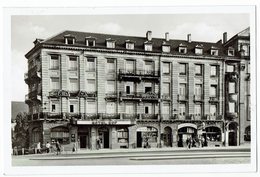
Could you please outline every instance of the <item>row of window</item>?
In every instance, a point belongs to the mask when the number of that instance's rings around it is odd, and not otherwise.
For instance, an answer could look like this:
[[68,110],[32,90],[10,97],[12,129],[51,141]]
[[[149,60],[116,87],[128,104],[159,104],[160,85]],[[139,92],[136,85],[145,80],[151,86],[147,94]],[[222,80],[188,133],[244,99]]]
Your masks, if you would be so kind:
[[[86,46],[93,47],[97,46],[96,45],[96,39],[90,36],[85,38],[85,42]],[[129,50],[134,50],[135,46],[135,42],[130,40],[126,40],[125,43],[125,48]],[[115,48],[116,46],[116,41],[110,38],[106,39],[106,47],[109,48]],[[153,49],[153,45],[151,41],[148,41],[144,42],[144,50],[147,51],[152,51]],[[164,41],[164,42],[162,45],[162,52],[169,53],[170,53],[171,49],[171,46]],[[188,53],[187,52],[187,45],[181,44],[179,44],[178,49],[179,53],[184,54]],[[69,44],[71,45],[75,44],[75,37],[70,37],[72,36],[66,37],[65,35],[65,44]],[[204,54],[203,53],[203,45],[196,45],[195,48],[195,54],[200,55]],[[219,51],[217,47],[212,46],[210,50],[210,54],[213,56],[217,56],[219,55]],[[232,49],[228,49],[230,55],[231,53]]]
[[[154,104],[147,104],[143,106],[143,113],[146,114],[155,114],[155,110],[159,111],[158,110]],[[106,113],[109,114],[114,114],[118,111],[116,111],[117,107],[117,104],[113,102],[107,102],[106,105]],[[93,101],[94,102],[87,102],[87,106],[86,104],[87,109],[87,113],[93,114],[97,113],[97,103]],[[136,114],[137,110],[137,108],[135,104],[125,104],[125,112],[123,113],[130,114]],[[51,101],[51,110],[49,110],[53,113],[59,113],[60,111],[60,101]],[[74,101],[69,103],[69,112],[72,113],[78,113],[79,111],[79,107],[77,101]],[[188,115],[187,112],[188,112],[186,103],[180,103],[179,106],[179,116],[184,116]],[[194,111],[194,115],[197,116],[202,116],[203,114],[203,104],[195,104]],[[170,104],[166,103],[164,103],[162,107],[162,114],[169,115],[171,114],[171,109]],[[217,104],[211,104],[209,109],[210,111],[209,115],[212,116],[216,116],[217,114]],[[235,112],[235,103],[230,103],[229,108],[230,112]]]
[[[86,61],[86,70],[89,71],[96,71],[96,58],[92,57],[88,57]],[[133,73],[135,72],[136,64],[135,60],[125,60],[125,71],[128,73]],[[115,72],[116,66],[116,64],[115,59],[107,59],[106,66],[106,70],[108,73],[111,72]],[[78,66],[77,57],[75,56],[69,56],[69,70],[77,70]],[[57,55],[51,55],[51,59],[50,66],[51,69],[59,69],[59,56]],[[149,72],[150,71],[154,71],[155,69],[155,65],[153,61],[144,61],[144,70]],[[170,74],[171,67],[171,63],[169,62],[163,62],[162,69],[162,73],[165,74]],[[186,74],[188,69],[188,67],[187,63],[180,63],[179,68],[179,73],[182,74]],[[203,64],[195,64],[195,75],[202,75],[203,73]],[[212,76],[217,76],[218,72],[218,66],[216,65],[211,65],[210,70],[211,77]],[[230,70],[232,66],[230,66],[228,71]]]

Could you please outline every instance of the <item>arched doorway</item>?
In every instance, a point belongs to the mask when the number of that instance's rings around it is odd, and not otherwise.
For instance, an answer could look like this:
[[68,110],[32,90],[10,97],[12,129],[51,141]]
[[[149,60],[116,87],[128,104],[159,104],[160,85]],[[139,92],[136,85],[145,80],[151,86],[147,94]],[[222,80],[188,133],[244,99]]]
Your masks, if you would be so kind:
[[249,126],[248,125],[245,129],[244,140],[247,141],[251,141],[251,127]]
[[186,141],[189,138],[195,138],[197,134],[197,129],[195,129],[194,125],[193,127],[189,126],[182,126],[182,127],[178,129],[178,147],[183,147],[187,146]]
[[137,130],[137,138],[136,147],[138,148],[142,147],[146,148],[151,147],[157,147],[157,143],[158,131],[156,128],[149,126],[145,127],[139,127]]
[[52,143],[53,143],[57,141],[59,141],[60,144],[68,144],[69,142],[69,129],[67,127],[61,126],[57,126],[59,127],[55,127],[51,129],[51,139]]
[[172,147],[172,129],[169,127],[165,127],[164,130],[164,137],[163,135],[164,146],[168,147]]
[[35,127],[37,128],[33,128],[32,131],[32,142],[33,144],[36,143],[40,142],[41,138],[41,131],[39,127]]
[[98,138],[99,148],[109,148],[109,129],[106,127],[101,127],[99,128],[98,129]]
[[221,143],[221,129],[218,127],[214,126],[210,126],[205,128],[205,132],[206,132],[203,138],[204,138],[204,146],[213,146],[220,145]]
[[230,146],[237,146],[237,123],[235,122],[231,122],[228,126],[229,133],[228,136],[228,141],[229,139],[228,144]]

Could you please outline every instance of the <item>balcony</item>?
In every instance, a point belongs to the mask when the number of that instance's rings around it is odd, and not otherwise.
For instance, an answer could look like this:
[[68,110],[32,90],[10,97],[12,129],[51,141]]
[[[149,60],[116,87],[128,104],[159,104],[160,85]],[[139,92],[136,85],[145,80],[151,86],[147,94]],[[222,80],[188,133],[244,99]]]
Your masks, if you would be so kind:
[[108,100],[117,100],[117,92],[109,92],[111,93],[106,93],[106,95],[105,99]]
[[150,92],[145,93],[141,94],[142,100],[143,101],[159,101],[158,93]]
[[85,120],[92,119],[97,119],[98,118],[98,114],[96,113],[87,113],[85,114],[83,119]]
[[31,79],[40,79],[41,77],[41,71],[40,73],[41,69],[41,65],[40,64],[36,64],[36,65],[29,69],[28,72],[28,77]]
[[158,121],[158,114],[140,114],[139,117],[138,121]]
[[121,101],[125,100],[134,101],[141,101],[142,95],[140,93],[134,92],[129,93],[125,92],[119,92],[119,96]]
[[177,95],[177,100],[180,101],[188,101],[188,99],[187,95]]
[[86,94],[87,98],[94,99],[97,97],[97,92],[95,91],[89,92],[91,91],[87,91]]
[[152,71],[138,70],[134,71],[124,70],[119,70],[119,80],[134,81],[140,82],[142,80],[152,80],[158,82],[159,82],[160,77],[159,76],[159,71]]
[[209,102],[214,103],[218,103],[219,101],[219,99],[217,97],[213,96],[211,97],[209,97]]
[[137,114],[131,114],[123,113],[121,114],[122,116],[121,115],[122,119],[127,119],[134,120],[138,119],[139,115]]
[[116,113],[99,113],[98,115],[99,119],[110,119],[108,120],[113,119],[120,119],[120,115]]
[[204,96],[202,95],[194,95],[194,102],[204,102],[204,98],[203,100]]
[[31,98],[30,100],[29,98],[29,94],[26,94],[25,97],[25,103],[27,104],[31,104],[32,102]]
[[62,113],[48,113],[47,115],[47,119],[62,119],[63,118]]
[[24,73],[24,80],[26,83],[27,85],[29,82],[29,80],[28,73]]

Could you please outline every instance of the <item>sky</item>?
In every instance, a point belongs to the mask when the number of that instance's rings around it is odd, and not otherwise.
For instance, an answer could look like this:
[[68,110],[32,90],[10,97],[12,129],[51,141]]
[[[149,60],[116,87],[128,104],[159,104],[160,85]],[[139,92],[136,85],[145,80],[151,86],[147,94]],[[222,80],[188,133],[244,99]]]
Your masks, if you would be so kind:
[[216,42],[222,38],[224,32],[227,32],[229,38],[248,27],[250,23],[248,14],[185,14],[141,15],[69,15],[68,16],[60,15],[51,16],[45,15],[17,15],[11,17],[11,42],[12,76],[12,82],[15,83],[15,87],[12,87],[12,101],[24,101],[29,88],[24,81],[24,73],[27,72],[27,59],[23,56],[34,46],[33,41],[37,38],[46,39],[65,30],[71,30],[88,32],[92,32],[136,36],[144,37],[148,30],[152,30],[152,36],[155,37],[164,38],[165,31],[170,33],[170,39],[179,39],[186,40],[187,34],[191,34],[191,39],[195,41]]

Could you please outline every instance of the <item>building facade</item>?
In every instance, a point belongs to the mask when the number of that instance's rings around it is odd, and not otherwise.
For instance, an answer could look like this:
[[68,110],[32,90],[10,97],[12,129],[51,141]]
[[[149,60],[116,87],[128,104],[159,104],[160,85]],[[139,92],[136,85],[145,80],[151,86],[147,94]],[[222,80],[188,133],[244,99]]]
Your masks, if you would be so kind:
[[250,59],[249,52],[250,34],[248,28],[227,41],[227,34],[223,33],[223,39],[215,43],[191,41],[191,34],[187,35],[187,40],[180,40],[170,39],[169,33],[165,33],[165,38],[152,38],[152,32],[148,31],[145,37],[124,36],[70,31],[65,31],[46,40],[38,39],[34,41],[35,46],[25,55],[28,60],[28,73],[25,73],[25,81],[28,85],[29,92],[25,99],[29,107],[30,129],[30,144],[60,141],[65,146],[71,146],[74,142],[78,143],[80,148],[94,149],[99,148],[138,148],[145,147],[148,141],[149,147],[181,147],[186,146],[186,139],[190,137],[203,139],[206,146],[237,146],[250,140]]

